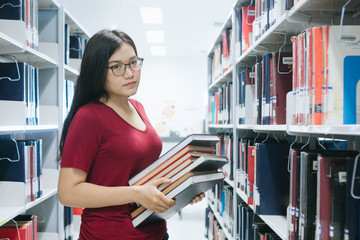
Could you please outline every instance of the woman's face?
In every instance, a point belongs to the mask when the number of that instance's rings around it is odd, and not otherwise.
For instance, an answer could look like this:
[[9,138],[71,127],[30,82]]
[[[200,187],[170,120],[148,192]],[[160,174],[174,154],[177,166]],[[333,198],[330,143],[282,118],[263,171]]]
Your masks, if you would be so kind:
[[[112,69],[108,69],[107,72],[105,84],[105,89],[109,95],[110,98],[115,97],[115,98],[122,97],[128,97],[134,95],[137,91],[140,79],[141,69],[135,71],[131,69],[129,65],[127,65],[125,71],[126,72],[119,76],[114,75]],[[124,43],[121,47],[117,49],[109,59],[108,67],[112,67],[115,66],[116,68],[123,64],[128,64],[138,59],[132,46],[126,43]]]

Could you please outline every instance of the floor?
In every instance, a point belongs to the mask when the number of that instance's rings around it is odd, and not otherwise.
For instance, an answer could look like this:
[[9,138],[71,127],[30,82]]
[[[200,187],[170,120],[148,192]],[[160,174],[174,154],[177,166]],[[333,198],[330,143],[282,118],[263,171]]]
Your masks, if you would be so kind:
[[205,240],[204,234],[205,232],[205,209],[207,205],[206,198],[200,202],[193,205],[189,205],[182,209],[181,213],[182,219],[181,220],[178,214],[177,214],[167,220],[168,233],[170,237],[169,240]]

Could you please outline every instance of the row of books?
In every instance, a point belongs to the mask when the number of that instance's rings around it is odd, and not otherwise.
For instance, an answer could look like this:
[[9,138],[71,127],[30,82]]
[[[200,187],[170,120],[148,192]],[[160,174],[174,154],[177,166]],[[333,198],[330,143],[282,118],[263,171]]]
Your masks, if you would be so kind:
[[215,45],[212,56],[209,60],[209,66],[208,85],[212,84],[214,82],[224,73],[232,66],[232,29],[231,27],[229,28],[225,28],[223,32],[221,34],[222,37],[220,41]]
[[[235,122],[239,124],[255,125],[273,125],[286,124],[286,101],[287,93],[291,91],[292,85],[292,53],[286,52],[276,52],[263,55],[263,60],[253,67],[243,70],[239,69],[239,74],[237,79],[236,100],[236,111]],[[233,109],[231,105],[232,97],[232,82],[227,82],[219,90],[209,97],[209,124],[227,124],[232,123],[232,113]]]
[[25,37],[27,46],[37,49],[39,45],[39,37],[38,28],[39,30],[38,21],[38,0],[0,0],[0,19],[19,21],[24,21],[26,26],[25,33]]
[[293,51],[293,76],[292,91],[289,95],[288,104],[295,107],[288,108],[292,117],[289,124],[304,125],[329,125],[360,124],[360,98],[357,97],[360,91],[359,83],[360,75],[357,68],[360,64],[360,51],[359,47],[360,35],[360,26],[333,26],[313,27],[309,28],[299,35],[292,37]]
[[65,80],[64,98],[64,112],[67,113],[70,111],[71,105],[73,100],[75,88],[75,81]]
[[163,177],[171,179],[172,183],[163,184],[158,187],[165,195],[171,198],[176,198],[176,205],[162,213],[156,213],[149,210],[142,206],[138,206],[134,204],[131,214],[134,227],[142,226],[162,219],[167,219],[189,204],[192,199],[199,194],[208,190],[225,178],[224,173],[218,170],[228,162],[227,157],[218,156],[214,154],[214,146],[219,140],[217,136],[205,134],[193,134],[185,138],[147,167],[129,180],[129,186],[136,186],[142,185],[150,181]]
[[238,224],[237,235],[239,240],[270,240],[281,239],[267,224],[263,222],[261,218],[256,214],[253,211],[249,206],[249,205],[240,201],[237,208],[238,213]]
[[[208,207],[205,212],[205,236],[208,239],[222,239],[224,230],[233,236],[233,231],[236,231],[237,239],[243,240],[256,239],[282,239],[276,234],[275,234],[267,224],[263,222],[261,218],[256,214],[248,204],[239,199],[239,203],[236,208],[237,214],[237,226],[234,226],[233,190],[230,186],[223,183],[219,183],[211,189],[213,190],[208,193],[209,200],[213,207],[213,210],[219,213],[221,219],[216,219],[213,212]],[[218,221],[222,221],[220,225]]]
[[26,106],[25,111],[25,120],[27,125],[35,125],[39,124],[39,70],[25,63],[16,61],[12,63],[0,63],[0,100],[13,101],[17,101],[24,102]]
[[223,229],[221,227],[218,220],[215,216],[214,214],[208,206],[205,210],[205,238],[211,240],[225,240],[227,239]]
[[216,44],[212,55],[209,61],[209,67],[208,86],[214,82],[231,67],[231,55],[235,52],[236,59],[242,55],[254,42],[280,18],[285,11],[285,0],[256,0],[254,6],[243,7],[236,10],[237,17],[237,21],[239,28],[237,32],[239,35],[234,38],[236,39],[234,52],[233,50],[232,41],[231,42],[233,28],[231,27],[225,28],[221,34],[222,40]]
[[24,189],[25,203],[29,203],[41,197],[43,193],[42,166],[42,139],[32,140],[8,140],[2,139],[0,142],[0,182],[16,182],[23,183],[25,187]]
[[233,123],[232,108],[233,86],[232,82],[228,82],[224,84],[217,91],[209,94],[208,101],[208,115],[209,115],[208,119],[209,119],[208,123],[211,124],[228,124]]
[[37,230],[38,223],[37,216],[35,215],[19,215],[12,220],[14,221],[8,221],[10,222],[6,223],[0,227],[0,239],[19,240],[37,240],[38,238],[38,228]]
[[222,167],[222,171],[224,172],[226,178],[230,179],[228,180],[232,180],[234,179],[233,168],[233,141],[232,134],[218,134],[219,141],[215,146],[215,153],[220,156],[224,156],[230,161]]
[[291,176],[290,193],[290,200],[288,210],[288,219],[289,239],[360,239],[360,180],[360,170],[355,164],[355,159],[359,157],[359,153],[354,151],[338,150],[311,150],[291,149],[290,176]]
[[209,202],[213,205],[213,210],[218,212],[222,219],[222,227],[225,228],[228,233],[232,234],[235,229],[234,228],[234,221],[233,194],[233,188],[225,183],[221,182],[213,187],[211,189],[208,193],[208,198]]
[[68,64],[70,58],[75,59],[82,59],[84,52],[87,40],[84,36],[77,34],[72,34],[70,31],[70,26],[67,24],[65,24],[65,64]]

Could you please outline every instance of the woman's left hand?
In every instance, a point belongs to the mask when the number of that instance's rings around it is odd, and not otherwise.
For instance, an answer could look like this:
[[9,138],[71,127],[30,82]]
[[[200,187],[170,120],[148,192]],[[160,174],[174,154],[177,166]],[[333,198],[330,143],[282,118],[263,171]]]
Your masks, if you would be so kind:
[[193,198],[190,203],[192,205],[195,203],[199,202],[206,196],[204,195],[206,194],[202,193],[198,195]]

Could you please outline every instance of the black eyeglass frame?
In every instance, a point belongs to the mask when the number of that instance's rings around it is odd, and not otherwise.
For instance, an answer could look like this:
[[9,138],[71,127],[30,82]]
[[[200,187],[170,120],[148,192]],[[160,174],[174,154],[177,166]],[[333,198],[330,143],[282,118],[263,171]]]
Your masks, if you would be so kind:
[[120,64],[116,64],[110,67],[104,67],[107,69],[111,69],[113,74],[116,76],[120,76],[124,74],[125,74],[127,67],[128,65],[129,67],[132,71],[136,71],[141,69],[143,65],[144,58],[141,58],[137,57],[136,61],[139,61],[140,59],[141,63],[141,67],[138,69],[134,69],[131,67],[131,63],[125,64],[123,64],[125,68],[123,73],[118,75],[116,73],[115,75],[114,68],[116,66]]

